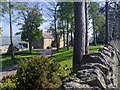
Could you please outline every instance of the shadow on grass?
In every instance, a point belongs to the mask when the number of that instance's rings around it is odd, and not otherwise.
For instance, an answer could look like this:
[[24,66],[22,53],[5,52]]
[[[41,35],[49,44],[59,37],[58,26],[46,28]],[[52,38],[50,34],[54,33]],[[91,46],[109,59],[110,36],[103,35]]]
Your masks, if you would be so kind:
[[59,50],[59,52],[56,51],[58,50],[54,50],[53,53],[53,54],[58,53],[66,51],[66,48],[63,48]]
[[[65,52],[68,51],[67,48],[61,48],[60,47],[59,52],[56,51],[58,50],[54,50],[53,53],[53,54],[58,53]],[[69,47],[69,50],[73,49],[73,47]]]
[[[66,56],[61,57],[63,58],[60,57],[55,60],[56,59],[53,59],[54,61],[59,62],[65,61],[71,59],[72,58],[72,54],[70,57],[70,55],[66,55]],[[51,58],[56,58],[54,56]]]
[[20,56],[32,55],[42,55],[39,53],[29,53],[25,54],[21,54]]
[[3,68],[11,66],[15,64],[18,64],[19,61],[31,58],[32,57],[26,57],[24,58],[25,57],[21,58],[10,59],[3,61],[2,62],[2,66],[0,66],[0,68]]
[[11,57],[9,56],[2,56],[2,59]]
[[2,66],[0,66],[0,68],[3,68],[8,67],[14,64],[17,64],[18,61],[20,61],[20,58],[17,58],[13,59],[8,59],[4,61],[2,61]]
[[91,48],[88,50],[99,50],[99,48]]
[[40,55],[40,54],[33,53],[29,53],[27,54],[17,55],[16,54],[15,59],[11,59],[11,57],[9,56],[3,56],[0,62],[3,64],[1,65],[0,68],[3,68],[11,66],[18,63],[18,61],[24,60],[27,59]]

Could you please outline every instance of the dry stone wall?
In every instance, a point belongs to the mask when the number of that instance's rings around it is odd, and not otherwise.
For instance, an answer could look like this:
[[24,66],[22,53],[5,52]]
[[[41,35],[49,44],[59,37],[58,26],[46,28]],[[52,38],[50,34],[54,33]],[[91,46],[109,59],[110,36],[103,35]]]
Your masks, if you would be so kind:
[[91,53],[84,55],[82,60],[81,63],[81,68],[77,73],[77,74],[76,78],[71,78],[64,84],[64,88],[67,89],[73,89],[90,90],[109,90],[107,89],[114,90],[118,90],[116,89],[120,90],[116,87],[118,87],[117,78],[117,73],[118,73],[116,56],[114,48],[113,49],[112,45],[107,46],[101,47],[100,46],[99,52]]

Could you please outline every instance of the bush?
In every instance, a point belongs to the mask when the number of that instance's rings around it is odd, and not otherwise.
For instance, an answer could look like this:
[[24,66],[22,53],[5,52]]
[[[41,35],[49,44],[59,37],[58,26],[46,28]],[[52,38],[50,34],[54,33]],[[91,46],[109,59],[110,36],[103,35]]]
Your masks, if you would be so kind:
[[17,88],[21,90],[23,89],[26,90],[28,89],[33,90],[39,90],[43,88],[59,88],[61,86],[62,82],[60,78],[60,65],[53,61],[49,58],[41,57],[34,57],[28,60],[26,60],[20,61],[17,73],[18,82],[19,82],[17,86],[18,86]]
[[1,90],[15,90],[16,88],[17,81],[16,74],[12,74],[14,75],[10,75],[4,76],[0,84]]

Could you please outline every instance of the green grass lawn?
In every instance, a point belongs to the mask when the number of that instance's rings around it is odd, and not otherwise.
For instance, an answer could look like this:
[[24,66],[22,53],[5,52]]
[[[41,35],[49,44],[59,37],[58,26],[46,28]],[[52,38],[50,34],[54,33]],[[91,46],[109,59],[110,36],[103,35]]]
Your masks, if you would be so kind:
[[[70,47],[70,50],[68,51],[65,49],[60,49],[58,54],[56,51],[52,56],[51,58],[61,64],[62,66],[67,65],[68,70],[69,69],[72,68],[72,64],[73,52],[73,47]],[[95,46],[89,46],[89,52],[97,52],[98,51],[100,46],[101,46],[103,45],[99,45]]]
[[[18,63],[18,61],[22,60],[24,58],[29,58],[40,55],[39,53],[33,53],[36,52],[42,52],[42,50],[33,50],[31,54],[27,53],[28,51],[29,50],[25,50],[23,51],[19,51],[15,53],[20,55],[15,55],[15,59],[12,59],[12,61],[10,56],[2,56],[2,58],[0,58],[0,65],[1,63],[0,68],[4,68]],[[59,53],[55,53],[57,52],[55,51],[51,58],[61,64],[62,66],[67,65],[67,68],[71,68],[72,66],[73,51],[73,47],[70,47],[70,50],[68,51],[64,48],[59,50]],[[96,46],[90,46],[89,48],[89,52],[94,52],[98,51],[98,50],[100,46],[100,45]]]
[[[0,68],[3,68],[19,63],[17,62],[25,58],[29,58],[40,55],[39,53],[34,53],[37,52],[42,52],[42,50],[33,50],[31,54],[27,53],[28,51],[29,50],[25,50],[21,51],[19,51],[15,52],[20,55],[16,55],[15,54],[15,59],[12,59],[12,61],[10,56],[2,56],[2,58],[0,58]],[[26,53],[27,54],[22,54],[22,53]],[[19,53],[20,53],[21,54],[19,54]]]
[[[70,50],[68,51],[65,49],[61,49],[60,48],[59,53],[55,52],[54,53],[51,58],[61,64],[61,66],[67,65],[68,70],[69,69],[72,68],[72,64],[73,52],[73,47],[70,47]],[[95,46],[89,46],[89,52],[97,52],[98,51],[100,46],[104,46],[102,45],[99,45]],[[120,77],[119,79],[120,75],[120,67],[118,67],[118,86],[120,89]],[[71,72],[69,71],[66,73],[68,74]],[[69,78],[69,77],[70,76],[66,77]]]

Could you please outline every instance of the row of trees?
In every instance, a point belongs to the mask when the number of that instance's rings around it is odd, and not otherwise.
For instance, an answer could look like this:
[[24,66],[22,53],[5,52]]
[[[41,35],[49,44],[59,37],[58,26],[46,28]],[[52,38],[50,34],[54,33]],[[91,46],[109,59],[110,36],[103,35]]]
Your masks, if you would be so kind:
[[[119,22],[120,21],[115,19],[120,17],[119,16],[118,12],[119,8],[119,3],[111,2],[101,3],[95,2],[91,2],[87,4],[85,4],[85,13],[89,13],[85,16],[88,17],[86,21],[87,21],[86,24],[92,23],[91,29],[92,27],[93,31],[93,43],[94,45],[107,43],[110,39],[110,34],[113,38],[112,32],[113,32],[118,33],[118,29],[117,32],[115,30],[111,30],[115,25],[114,26],[113,21]],[[51,7],[48,8],[49,12],[50,11],[49,15],[54,18],[53,21],[52,25],[50,29],[51,30],[54,32],[55,32],[56,43],[58,42],[57,37],[59,37],[59,35],[63,35],[64,41],[64,48],[66,44],[67,50],[69,50],[69,40],[71,40],[71,44],[73,44],[74,22],[74,3],[72,2],[57,2],[55,3],[50,3]],[[115,14],[117,15],[113,17],[115,18],[112,17],[113,15],[109,15],[111,14]],[[57,51],[59,49],[58,44],[56,44],[58,48],[57,47]],[[112,22],[110,18],[112,18],[114,19],[113,20]],[[116,25],[117,28],[120,25]],[[71,36],[71,39],[68,38]],[[109,32],[109,36],[107,36],[108,34]],[[108,24],[108,25],[106,24],[107,22]],[[108,30],[105,29],[108,28]],[[88,11],[87,9],[88,6]],[[112,13],[115,12],[117,13]],[[88,28],[87,26],[86,29]],[[88,32],[87,30],[86,32]],[[110,33],[111,31],[111,35]],[[116,36],[115,34],[114,36]],[[87,39],[86,41],[88,41]],[[53,14],[50,14],[51,13]],[[86,45],[87,47],[87,44]]]
[[100,43],[104,43],[103,44],[108,42],[114,38],[114,39],[118,37],[119,36],[118,31],[119,33],[119,27],[120,15],[119,17],[120,13],[119,14],[120,6],[120,2],[113,2],[99,3],[93,2],[95,3],[92,3],[88,6],[90,7],[89,11],[89,15],[91,19],[92,17],[93,30],[94,34],[93,32],[94,41],[93,44],[95,45]]
[[[82,59],[82,55],[86,53],[88,53],[88,26],[91,20],[93,31],[93,44],[96,45],[99,43],[105,43],[107,44],[110,39],[117,36],[119,36],[115,34],[119,33],[120,15],[120,2],[118,3],[112,2],[111,4],[110,2],[102,3],[92,2],[88,4],[89,3],[79,2],[74,2],[76,3],[70,2],[52,2],[47,5],[51,7],[47,7],[47,13],[50,19],[51,17],[51,26],[49,30],[52,30],[55,40],[55,41],[57,48],[58,53],[59,51],[59,39],[62,35],[64,42],[64,48],[68,48],[66,49],[69,50],[69,44],[73,45],[73,41],[74,43],[74,47],[73,62],[73,66],[74,70],[78,70],[80,65],[80,60]],[[10,22],[10,27],[11,47],[13,48],[12,37],[12,17],[13,11],[15,11],[19,14],[16,16],[15,15],[18,25],[21,25],[20,32],[16,33],[18,34],[16,35],[21,34],[21,39],[25,41],[29,42],[29,51],[31,54],[32,48],[32,44],[33,40],[39,40],[41,36],[41,33],[39,29],[38,28],[43,22],[42,14],[40,13],[41,9],[38,3],[32,3],[32,6],[30,2],[22,3],[13,3],[15,2],[9,3],[11,2],[7,3],[4,2],[0,4],[3,8],[2,14],[3,13],[7,12],[9,14]],[[14,57],[13,49],[12,49],[11,50],[11,55],[13,59]],[[111,18],[111,14],[115,14],[115,16]],[[112,33],[110,35],[109,31],[110,32]],[[115,24],[117,23],[118,25]],[[70,43],[69,41],[70,39]]]
[[47,14],[52,18],[54,19],[51,21],[51,25],[50,30],[52,30],[53,34],[54,33],[56,45],[57,47],[57,51],[59,51],[59,47],[58,42],[60,37],[63,36],[64,43],[64,47],[67,47],[67,50],[69,50],[69,33],[71,33],[71,43],[73,43],[73,39],[74,23],[74,15],[73,11],[74,13],[73,8],[74,10],[73,5],[73,3],[67,2],[66,3],[62,2],[58,2],[54,3],[49,3],[49,6],[51,6],[47,8],[50,13]]
[[[104,7],[102,7],[99,9],[99,7],[98,3],[94,3],[96,2],[90,4],[89,14],[92,20],[93,27],[94,45],[98,44],[97,43],[96,41],[97,37],[100,33],[97,33],[100,27],[102,30],[101,26],[99,25],[103,25],[103,23],[105,23],[105,25],[103,26],[102,27],[106,27],[104,32],[105,32],[105,41],[104,41],[107,46],[109,41],[110,41],[110,36],[112,40],[114,39],[118,39],[119,37],[117,36],[120,36],[118,32],[119,32],[118,26],[119,28],[118,22],[120,22],[119,19],[120,18],[119,13],[119,7],[120,3],[113,2],[109,3],[111,2],[106,2]],[[85,23],[87,19],[85,19],[87,14],[86,12],[85,14],[86,9],[85,7],[85,3],[83,2],[75,2],[74,4],[75,10],[74,8],[75,18],[75,28],[74,45],[73,62],[73,67],[74,71],[75,71],[79,70],[81,65],[80,64],[80,63],[82,59],[82,55],[85,54],[85,47],[86,41],[85,41],[87,37],[85,37],[87,28],[84,27],[87,27]],[[114,15],[112,17],[110,16],[108,15],[113,14],[113,10],[114,11]],[[99,20],[103,18],[103,20],[104,20],[104,16],[105,17],[105,21],[102,21]],[[102,9],[106,11],[102,11],[101,10],[101,8],[104,8]],[[109,21],[111,21],[111,17],[112,18],[112,22]],[[101,11],[103,13],[100,13]],[[100,22],[104,22],[102,23]],[[111,26],[113,27],[110,27]],[[112,33],[109,33],[110,32]]]

